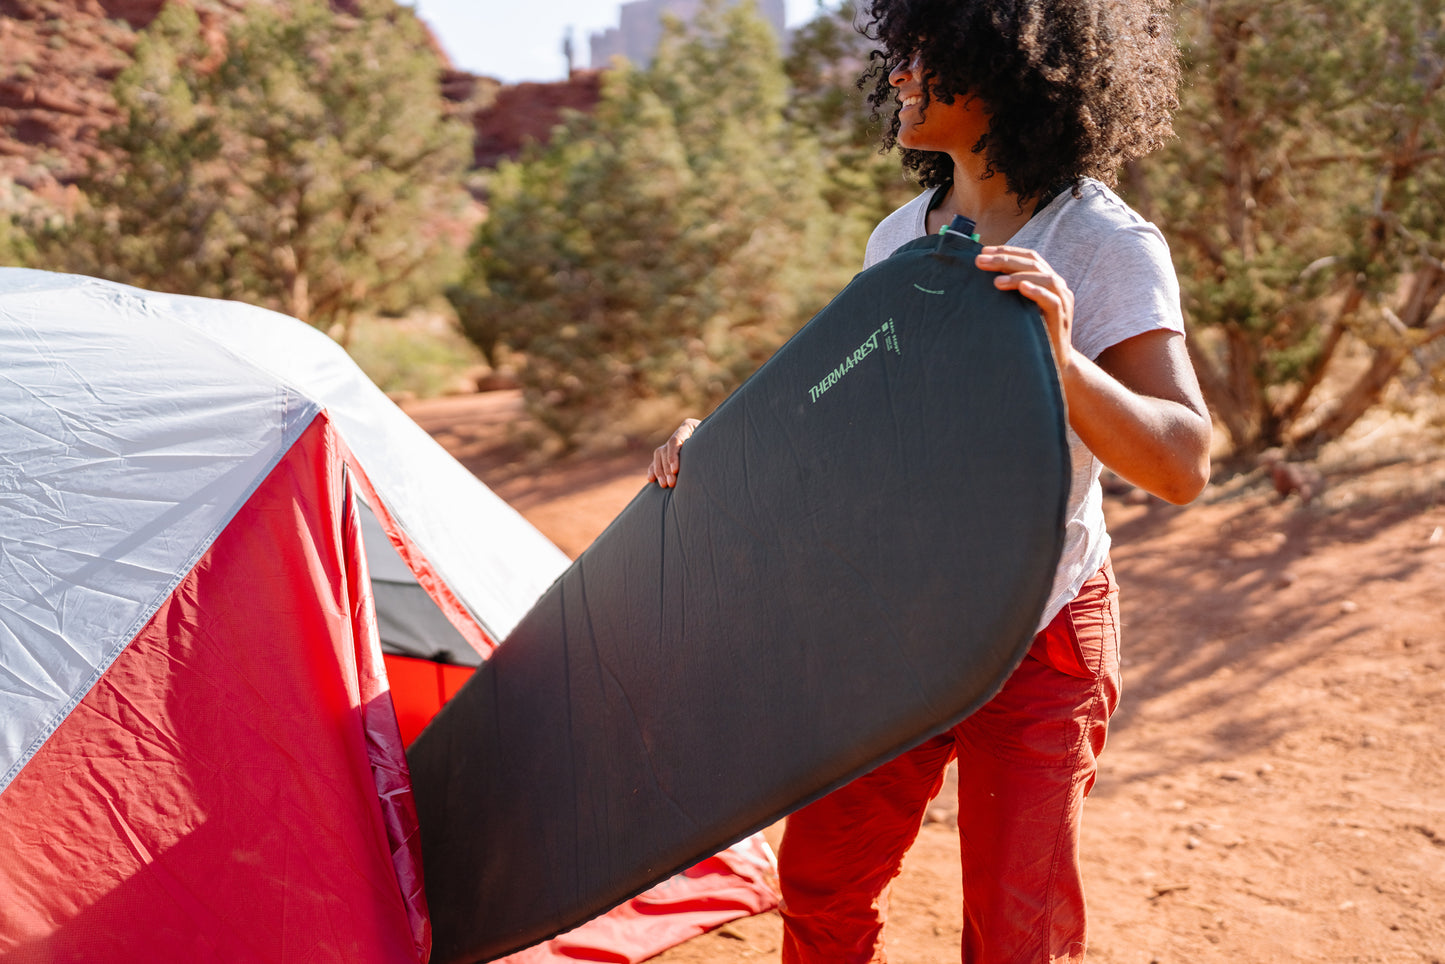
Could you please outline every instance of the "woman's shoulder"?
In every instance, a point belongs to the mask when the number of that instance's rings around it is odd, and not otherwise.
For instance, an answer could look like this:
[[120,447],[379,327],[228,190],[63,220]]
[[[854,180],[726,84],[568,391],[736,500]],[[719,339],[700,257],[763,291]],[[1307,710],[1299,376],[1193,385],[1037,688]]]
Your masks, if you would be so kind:
[[1179,288],[1167,243],[1159,230],[1101,182],[1085,180],[1075,195],[1067,190],[1027,227],[1037,226],[1039,233],[1030,243],[1069,284],[1075,293],[1074,345],[1093,359],[1109,346],[1134,335],[1157,328],[1181,332],[1184,328],[1180,307]]
[[1071,234],[1086,235],[1096,240],[1101,240],[1119,232],[1134,229],[1143,229],[1157,232],[1157,228],[1136,211],[1107,185],[1091,178],[1084,178],[1073,188],[1066,188],[1050,202],[1035,220],[1041,229],[1068,230]]
[[1073,189],[1065,189],[1022,229],[1013,243],[1038,250],[1057,270],[1069,277],[1062,267],[1066,264],[1075,275],[1085,273],[1090,266],[1140,259],[1167,265],[1169,261],[1168,247],[1162,232],[1103,183],[1092,179],[1084,179]]
[[923,235],[927,212],[937,188],[927,188],[914,198],[900,206],[882,220],[874,229],[867,243],[864,264],[864,268],[870,267],[888,257],[901,246]]

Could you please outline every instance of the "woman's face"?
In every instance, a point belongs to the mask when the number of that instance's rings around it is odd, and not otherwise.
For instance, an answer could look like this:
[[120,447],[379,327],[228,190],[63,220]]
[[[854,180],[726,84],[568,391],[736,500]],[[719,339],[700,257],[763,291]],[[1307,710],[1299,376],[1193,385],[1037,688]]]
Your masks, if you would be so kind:
[[955,96],[952,103],[946,103],[935,93],[929,97],[925,113],[924,104],[925,69],[919,55],[915,54],[889,71],[889,83],[895,88],[899,103],[898,117],[900,122],[898,141],[903,148],[950,153],[969,152],[988,129],[989,118],[977,98],[961,95]]

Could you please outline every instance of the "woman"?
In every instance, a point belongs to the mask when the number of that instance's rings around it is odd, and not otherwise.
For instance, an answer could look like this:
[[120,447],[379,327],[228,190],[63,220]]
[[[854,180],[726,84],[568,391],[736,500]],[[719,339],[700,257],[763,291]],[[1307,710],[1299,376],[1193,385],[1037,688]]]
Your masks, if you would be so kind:
[[[1040,308],[1066,400],[1073,474],[1063,553],[1048,606],[1028,655],[993,700],[961,724],[790,816],[779,855],[783,896],[784,962],[882,962],[885,894],[952,759],[959,760],[959,819],[964,898],[962,960],[968,963],[1082,961],[1086,916],[1077,854],[1081,814],[1119,691],[1117,590],[1110,565],[1099,478],[1102,466],[1171,503],[1190,502],[1208,482],[1211,425],[1185,347],[1177,284],[1163,237],[1109,189],[1122,164],[1157,147],[1171,131],[1168,113],[1176,103],[1177,57],[1160,4],[1144,0],[876,0],[865,7],[868,35],[879,43],[872,104],[898,104],[883,146],[901,146],[903,162],[926,189],[879,224],[868,242],[865,267],[963,213],[976,222],[983,246],[976,265]],[[647,476],[665,487],[676,484],[681,449],[698,422],[688,419],[654,454]]]

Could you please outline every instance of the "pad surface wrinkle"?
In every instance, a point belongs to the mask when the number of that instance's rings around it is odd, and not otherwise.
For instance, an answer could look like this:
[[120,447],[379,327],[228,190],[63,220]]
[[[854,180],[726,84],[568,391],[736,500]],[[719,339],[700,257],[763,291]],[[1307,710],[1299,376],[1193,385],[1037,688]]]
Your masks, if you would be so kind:
[[[972,266],[977,244],[949,236],[919,239],[857,278],[700,426],[686,445],[676,489],[647,486],[545,595],[411,748],[410,763],[419,813],[436,964],[492,959],[559,933],[775,820],[961,719],[992,696],[1025,653],[1048,595],[1062,542],[1069,469],[1062,400],[1037,310]],[[591,660],[577,658],[583,640],[596,649]]]

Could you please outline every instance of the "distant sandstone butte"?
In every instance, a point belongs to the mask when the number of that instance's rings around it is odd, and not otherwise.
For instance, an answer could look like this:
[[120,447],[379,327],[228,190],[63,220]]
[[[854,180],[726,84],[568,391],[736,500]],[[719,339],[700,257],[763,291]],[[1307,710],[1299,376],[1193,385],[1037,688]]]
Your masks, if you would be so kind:
[[[137,34],[157,16],[165,0],[0,0],[0,60],[5,66],[0,85],[0,177],[52,199],[81,172],[98,149],[98,133],[116,120],[116,108],[109,88],[129,63]],[[218,45],[227,25],[245,0],[193,0],[208,38]]]
[[[51,201],[60,201],[98,149],[98,134],[118,119],[110,86],[129,63],[138,33],[156,17],[166,0],[0,0],[0,171],[0,190],[7,180]],[[456,115],[470,118],[476,131],[475,157],[478,165],[492,166],[502,157],[515,157],[529,140],[545,140],[565,109],[591,110],[599,98],[600,80],[597,71],[576,71],[567,82],[507,86],[453,68],[433,37],[440,91]],[[190,3],[197,11],[210,44],[219,52],[227,28],[246,4],[281,0],[170,0]],[[351,12],[354,0],[330,0],[333,10]]]
[[529,141],[545,143],[567,109],[589,113],[600,99],[601,70],[573,70],[568,80],[545,83],[527,82],[499,88],[491,104],[477,111],[473,117],[476,134],[474,153],[477,167],[493,167],[503,158],[515,158]]

